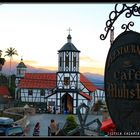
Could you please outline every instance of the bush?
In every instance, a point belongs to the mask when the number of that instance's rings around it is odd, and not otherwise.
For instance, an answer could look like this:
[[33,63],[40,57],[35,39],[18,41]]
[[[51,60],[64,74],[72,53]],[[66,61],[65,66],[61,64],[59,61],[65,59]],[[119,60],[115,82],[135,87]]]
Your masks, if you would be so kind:
[[68,132],[76,128],[78,124],[77,123],[75,117],[72,115],[68,115],[66,119],[66,124],[64,128],[64,131]]

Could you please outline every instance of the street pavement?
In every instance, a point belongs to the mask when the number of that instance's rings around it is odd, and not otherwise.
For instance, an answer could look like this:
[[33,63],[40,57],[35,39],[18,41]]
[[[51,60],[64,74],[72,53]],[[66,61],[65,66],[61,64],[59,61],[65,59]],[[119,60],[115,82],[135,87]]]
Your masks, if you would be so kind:
[[[27,136],[32,137],[34,127],[37,122],[40,122],[40,134],[39,138],[40,136],[43,137],[47,137],[48,135],[48,127],[50,124],[50,120],[53,119],[61,125],[58,126],[63,127],[64,123],[65,125],[66,119],[66,118],[68,114],[34,114],[36,115],[28,116],[29,123],[30,121],[28,128]],[[101,122],[102,120],[102,115],[89,115],[87,116],[86,125],[89,122],[93,121],[93,120],[98,118]],[[80,124],[79,119],[78,121],[78,116],[76,115],[74,115],[78,124]]]

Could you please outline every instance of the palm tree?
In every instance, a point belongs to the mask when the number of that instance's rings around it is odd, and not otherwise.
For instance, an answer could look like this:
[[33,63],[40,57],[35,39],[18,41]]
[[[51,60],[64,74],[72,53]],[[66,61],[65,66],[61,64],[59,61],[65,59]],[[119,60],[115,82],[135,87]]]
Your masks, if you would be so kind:
[[2,50],[0,50],[0,59],[2,55]]
[[[13,55],[18,55],[17,50],[15,48],[9,47],[11,48],[7,48],[6,52],[5,50],[6,55],[4,56],[8,56],[10,59],[10,77],[11,75],[11,63]],[[10,78],[9,81],[9,88],[11,84]]]

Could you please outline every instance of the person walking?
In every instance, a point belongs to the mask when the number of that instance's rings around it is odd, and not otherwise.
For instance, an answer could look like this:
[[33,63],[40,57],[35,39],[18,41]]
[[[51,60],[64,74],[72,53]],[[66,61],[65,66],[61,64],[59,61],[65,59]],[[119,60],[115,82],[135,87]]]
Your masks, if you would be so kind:
[[40,130],[40,124],[41,123],[37,122],[34,128],[33,135],[34,136],[39,136]]
[[53,118],[52,120],[51,118],[50,129],[51,136],[55,136],[57,131],[58,131],[58,127],[56,122]]

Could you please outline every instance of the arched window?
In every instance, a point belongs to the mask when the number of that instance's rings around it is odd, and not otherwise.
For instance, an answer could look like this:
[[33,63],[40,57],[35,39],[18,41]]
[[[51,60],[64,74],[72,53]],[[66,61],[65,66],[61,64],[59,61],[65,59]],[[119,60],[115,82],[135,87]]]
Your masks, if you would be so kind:
[[68,67],[69,67],[69,54],[70,53],[66,52],[65,61],[65,66]]
[[73,66],[76,67],[76,56],[74,56],[73,59]]
[[62,66],[61,62],[62,64],[62,57],[60,57],[59,66],[61,67]]

